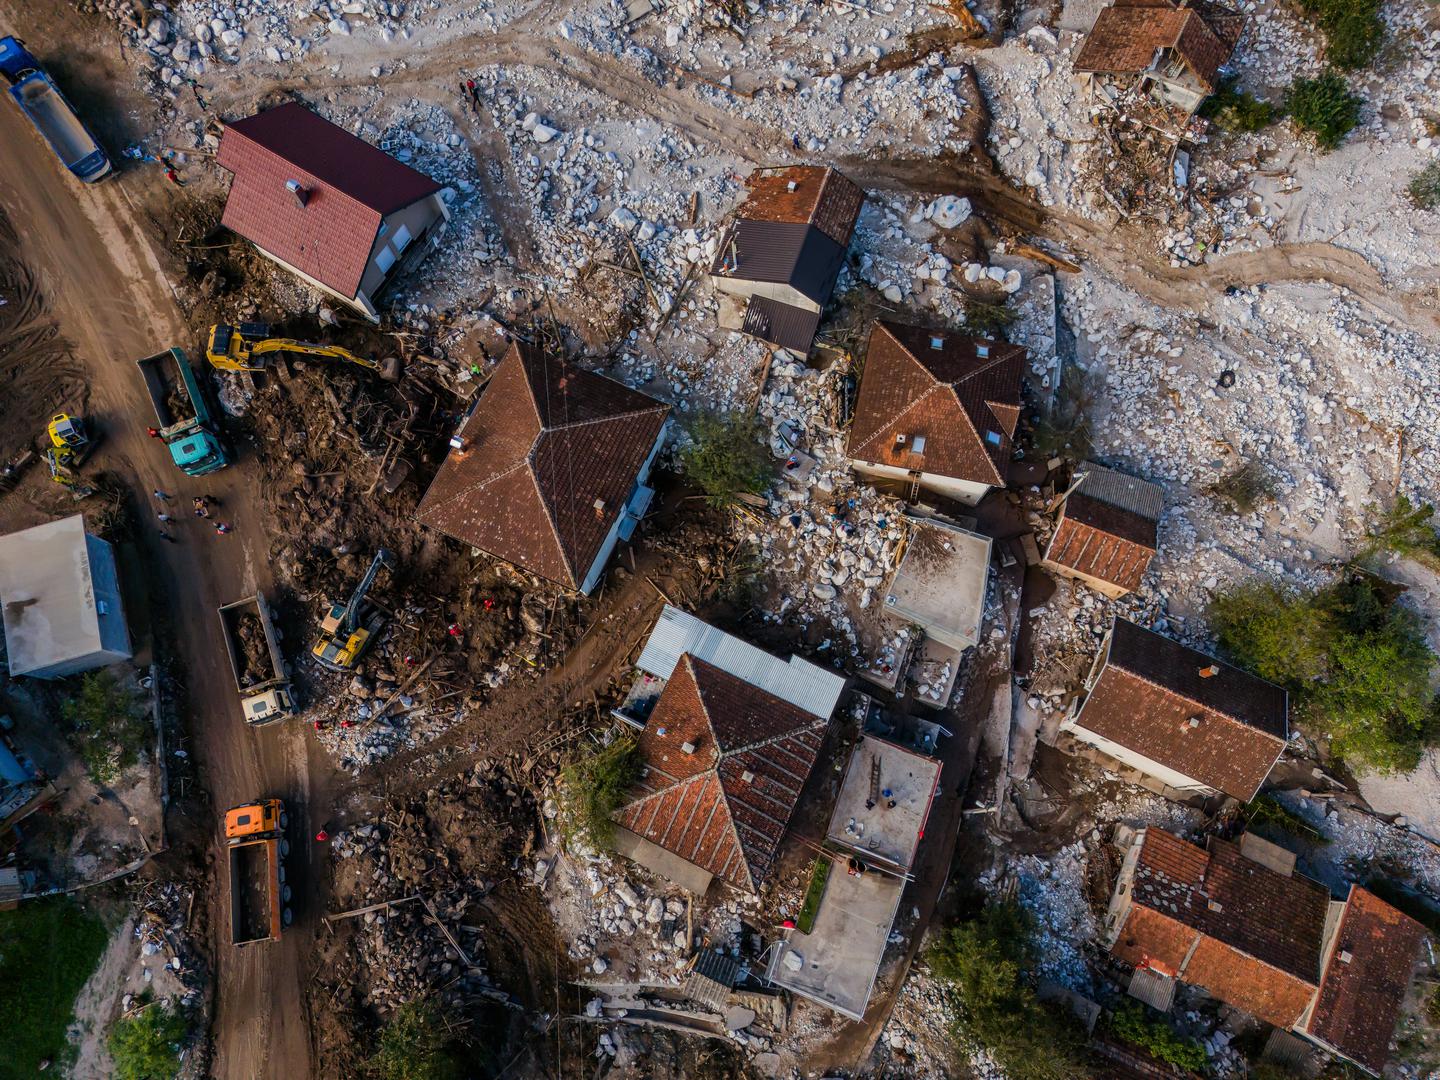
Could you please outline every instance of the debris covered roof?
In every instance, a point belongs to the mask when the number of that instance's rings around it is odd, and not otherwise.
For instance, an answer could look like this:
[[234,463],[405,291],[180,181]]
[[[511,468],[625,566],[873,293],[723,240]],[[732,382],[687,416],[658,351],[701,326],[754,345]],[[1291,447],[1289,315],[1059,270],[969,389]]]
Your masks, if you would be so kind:
[[639,788],[639,797],[616,812],[615,819],[620,826],[747,892],[754,892],[769,870],[790,817],[821,748],[828,722],[704,661],[687,654],[677,663],[638,741],[647,769]]
[[[226,125],[215,161],[234,175],[221,223],[275,257],[349,298],[356,295],[383,217],[439,191],[441,185],[301,105],[292,102]],[[293,180],[304,190],[303,201],[286,184]]]
[[1229,59],[1243,29],[1243,15],[1214,3],[1174,6],[1167,2],[1125,2],[1121,1],[1101,11],[1075,59],[1075,71],[1133,74],[1151,70],[1160,50],[1174,50],[1208,90],[1217,86],[1218,69]]
[[417,509],[417,521],[562,585],[579,588],[630,496],[639,475],[666,421],[669,407],[605,377],[515,342],[457,433],[465,447],[450,452]]
[[1288,736],[1288,698],[1284,689],[1117,616],[1112,625],[1105,662],[1075,721],[1077,725],[1244,802],[1252,799],[1284,750]]
[[1022,346],[878,320],[872,329],[848,445],[850,458],[996,486],[1004,484],[1012,440],[1020,409],[1020,384],[1027,352]]
[[1137,589],[1157,549],[1157,522],[1163,510],[1163,491],[1156,485],[1086,462],[1077,471],[1084,474],[1077,488],[1067,497],[1045,555],[1045,560],[1129,590]]
[[1426,932],[1420,924],[1361,887],[1351,886],[1313,1012],[1304,1027],[1306,1033],[1378,1075],[1389,1058],[1389,1046]]
[[747,180],[748,194],[737,215],[741,219],[759,222],[783,222],[813,225],[841,247],[847,247],[864,201],[864,191],[835,169],[822,166],[791,166],[777,169],[758,170]]

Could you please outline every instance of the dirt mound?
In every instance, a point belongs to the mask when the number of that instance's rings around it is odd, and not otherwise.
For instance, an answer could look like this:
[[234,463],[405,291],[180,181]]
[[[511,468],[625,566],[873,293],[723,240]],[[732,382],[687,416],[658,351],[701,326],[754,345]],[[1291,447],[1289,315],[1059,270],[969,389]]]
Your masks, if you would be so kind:
[[238,674],[240,684],[246,687],[272,678],[269,650],[262,621],[257,613],[247,613],[238,620],[235,634],[238,646],[237,657],[240,669]]

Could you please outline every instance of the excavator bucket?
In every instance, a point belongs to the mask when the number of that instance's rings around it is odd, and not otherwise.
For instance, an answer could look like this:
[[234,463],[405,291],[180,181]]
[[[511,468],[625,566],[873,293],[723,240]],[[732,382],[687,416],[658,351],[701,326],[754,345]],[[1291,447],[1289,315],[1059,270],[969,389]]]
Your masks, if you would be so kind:
[[402,374],[402,362],[399,356],[388,356],[381,359],[378,363],[377,373],[381,379],[387,382],[397,382]]

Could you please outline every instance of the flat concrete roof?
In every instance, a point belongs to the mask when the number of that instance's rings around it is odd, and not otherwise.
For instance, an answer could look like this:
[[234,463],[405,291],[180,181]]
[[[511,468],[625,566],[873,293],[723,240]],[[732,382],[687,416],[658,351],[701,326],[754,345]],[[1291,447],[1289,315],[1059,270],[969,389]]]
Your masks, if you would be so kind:
[[922,626],[930,636],[961,651],[978,643],[984,612],[992,541],[987,537],[939,521],[906,515],[911,530],[908,543],[885,598],[885,611],[893,617]]
[[903,871],[911,866],[929,811],[941,770],[940,762],[874,736],[862,736],[851,755],[826,835],[832,842],[850,848],[863,858],[881,859]]
[[0,603],[3,607],[3,624],[10,673],[17,676],[102,650],[101,632],[82,514],[73,516],[0,537]]
[[774,949],[767,973],[769,982],[815,1001],[856,1020],[863,1019],[904,888],[904,879],[872,871],[854,877],[847,873],[845,857],[837,857],[834,862],[811,934],[790,929]]

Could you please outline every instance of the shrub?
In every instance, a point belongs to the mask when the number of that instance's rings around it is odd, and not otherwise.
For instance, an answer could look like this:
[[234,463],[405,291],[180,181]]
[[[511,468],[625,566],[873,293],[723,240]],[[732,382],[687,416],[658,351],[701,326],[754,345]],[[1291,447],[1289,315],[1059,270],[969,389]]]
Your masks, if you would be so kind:
[[1110,1022],[1110,1029],[1118,1038],[1141,1049],[1156,1059],[1186,1070],[1197,1072],[1203,1071],[1207,1063],[1207,1056],[1199,1041],[1178,1036],[1169,1025],[1158,1019],[1152,1019],[1149,1008],[1137,1002],[1126,1002],[1115,1011]]
[[567,838],[581,838],[597,849],[607,848],[613,840],[612,814],[622,805],[630,790],[640,777],[644,765],[637,744],[629,735],[620,735],[608,745],[583,753],[561,771],[561,824]]
[[133,693],[120,685],[108,671],[102,670],[86,674],[81,681],[79,694],[62,703],[62,716],[71,729],[72,740],[92,779],[102,785],[111,783],[126,769],[135,764],[148,741],[150,726]]
[[1276,480],[1263,463],[1251,460],[1244,463],[1218,480],[1209,488],[1209,492],[1238,514],[1250,514],[1262,504],[1274,498],[1277,489]]
[[1252,133],[1260,131],[1274,122],[1278,117],[1278,112],[1273,105],[1237,88],[1235,78],[1230,78],[1223,81],[1219,89],[1202,103],[1199,113],[1225,131],[1237,133]]
[[382,1030],[377,1050],[367,1063],[367,1072],[378,1080],[457,1080],[462,1074],[461,1066],[452,1048],[448,1025],[442,1012],[434,1002],[427,999],[410,1002],[400,1007]]
[[1003,301],[996,303],[967,297],[964,303],[964,316],[966,329],[979,336],[1002,339],[1007,329],[1016,319],[1016,313],[1010,310]]
[[761,494],[768,487],[773,471],[773,463],[769,457],[760,420],[755,415],[703,413],[696,417],[691,432],[692,442],[681,452],[681,461],[685,472],[707,495],[713,506],[729,506],[740,493]]
[[133,1017],[117,1021],[109,1036],[109,1048],[119,1080],[173,1080],[180,1067],[179,1044],[185,1039],[188,1025],[183,1014],[164,1005],[150,1005]]
[[1330,63],[1347,71],[1365,67],[1376,57],[1384,41],[1386,29],[1380,14],[1381,0],[1300,0],[1302,8],[1314,18],[1327,39],[1325,58]]
[[1416,208],[1427,211],[1440,209],[1440,161],[1433,161],[1413,176],[1406,190]]
[[1336,148],[1359,121],[1360,110],[1363,100],[1349,91],[1348,85],[1342,76],[1332,71],[1328,71],[1314,79],[1297,79],[1286,92],[1286,110],[1301,128],[1314,134],[1321,148],[1328,151]]
[[1062,367],[1059,385],[1054,400],[1032,427],[1031,444],[1038,458],[1068,457],[1077,461],[1087,457],[1092,449],[1092,432],[1090,418],[1098,393],[1098,380],[1073,364]]
[[1385,772],[1413,770],[1425,748],[1440,739],[1440,700],[1429,689],[1436,658],[1427,645],[1418,616],[1398,604],[1369,576],[1354,575],[1312,593],[1269,584],[1245,584],[1216,597],[1208,613],[1223,652],[1239,665],[1290,690],[1297,714],[1329,738],[1333,754],[1354,764]]
[[1060,1007],[1039,1002],[1027,973],[1035,962],[1029,920],[1025,910],[1012,900],[987,906],[975,920],[948,928],[925,955],[932,974],[948,986],[958,1005],[960,1035],[985,1047],[1009,1080],[1068,1080],[1088,1075],[1085,1065],[1083,1033],[1076,1021]]
[[1378,517],[1356,559],[1364,559],[1384,551],[1415,559],[1433,569],[1440,569],[1440,536],[1431,523],[1435,512],[1433,506],[1426,504],[1413,504],[1403,495],[1399,495],[1392,506],[1380,512]]

